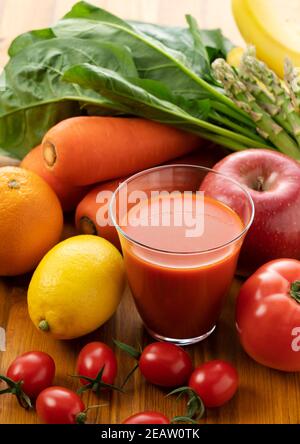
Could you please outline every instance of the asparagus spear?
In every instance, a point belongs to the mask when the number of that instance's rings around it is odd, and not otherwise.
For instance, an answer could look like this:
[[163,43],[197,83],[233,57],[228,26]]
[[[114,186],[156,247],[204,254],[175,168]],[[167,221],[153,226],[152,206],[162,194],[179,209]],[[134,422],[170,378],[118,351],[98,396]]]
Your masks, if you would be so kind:
[[289,90],[294,106],[299,113],[300,113],[300,68],[294,68],[292,61],[288,58],[286,58],[285,63],[285,80],[289,88]]
[[271,140],[274,145],[281,151],[286,154],[297,159],[300,159],[300,151],[296,143],[282,127],[272,118],[270,114],[260,107],[252,93],[248,90],[246,86],[241,80],[238,75],[230,65],[228,65],[224,59],[217,59],[212,65],[213,71],[216,79],[220,81],[229,97],[243,110],[248,113],[257,126],[257,132],[265,138]]
[[294,137],[300,148],[300,117],[292,101],[289,93],[282,82],[272,70],[268,68],[264,62],[258,60],[252,55],[246,53],[242,60],[241,69],[241,77],[247,81],[247,85],[254,96],[262,107],[273,116],[274,120]]
[[[239,73],[240,76],[247,88],[252,94],[256,99],[259,105],[272,116],[277,123],[290,133],[293,133],[293,130],[291,126],[281,113],[281,108],[278,104],[273,94],[267,89],[265,85],[258,81],[251,71],[251,63],[248,61],[251,60],[251,56],[255,56],[255,48],[250,45],[245,53],[242,58]],[[250,70],[249,67],[249,63],[250,65]]]

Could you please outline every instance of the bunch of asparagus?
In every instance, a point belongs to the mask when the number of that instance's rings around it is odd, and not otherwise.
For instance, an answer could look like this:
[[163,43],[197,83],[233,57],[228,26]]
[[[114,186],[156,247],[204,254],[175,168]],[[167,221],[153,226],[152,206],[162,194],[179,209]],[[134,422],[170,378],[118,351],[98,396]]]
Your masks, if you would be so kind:
[[223,59],[217,59],[212,66],[215,77],[222,85],[226,93],[236,104],[239,108],[248,113],[251,118],[256,124],[257,131],[264,139],[269,140],[282,152],[296,159],[300,159],[300,70],[293,67],[291,60],[286,60],[285,65],[285,81],[281,80],[266,64],[256,58],[255,50],[253,47],[249,47],[242,57],[241,63],[238,69],[232,67]]

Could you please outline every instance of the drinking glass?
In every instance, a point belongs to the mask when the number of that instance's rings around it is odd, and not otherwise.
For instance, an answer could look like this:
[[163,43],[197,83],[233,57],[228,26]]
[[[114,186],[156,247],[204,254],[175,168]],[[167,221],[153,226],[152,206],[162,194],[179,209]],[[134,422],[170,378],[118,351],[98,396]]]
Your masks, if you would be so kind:
[[[118,232],[122,248],[128,280],[136,307],[147,330],[155,339],[168,341],[180,345],[188,345],[205,339],[214,331],[236,270],[239,253],[244,239],[251,225],[254,215],[254,205],[250,195],[239,183],[224,175],[204,167],[188,165],[167,165],[146,170],[131,177],[122,183],[113,195],[110,205],[110,217]],[[169,216],[168,224],[163,218]],[[175,219],[170,222],[170,215]]]

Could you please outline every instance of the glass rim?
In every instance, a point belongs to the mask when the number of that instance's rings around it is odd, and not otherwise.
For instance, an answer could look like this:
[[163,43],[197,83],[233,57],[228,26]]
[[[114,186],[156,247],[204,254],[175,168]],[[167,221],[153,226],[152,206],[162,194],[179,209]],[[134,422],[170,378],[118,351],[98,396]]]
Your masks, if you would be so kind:
[[[175,255],[190,256],[216,252],[221,249],[229,246],[235,243],[243,237],[249,230],[253,222],[255,214],[255,206],[252,198],[249,192],[245,187],[235,180],[224,174],[210,168],[197,165],[187,164],[172,164],[168,165],[163,165],[147,169],[132,175],[122,182],[119,185],[113,194],[109,204],[109,216],[111,219],[116,230],[128,241],[145,249],[159,253],[171,255]],[[116,197],[124,186],[138,178],[153,172],[171,168],[192,168],[198,170],[209,172],[224,178],[239,187],[245,194],[250,202],[251,212],[251,216],[247,224],[241,232],[241,233],[229,241],[219,246],[204,250],[190,251],[189,252],[173,251],[156,248],[138,241],[127,234],[119,225],[116,220],[113,210],[114,201],[116,201]]]

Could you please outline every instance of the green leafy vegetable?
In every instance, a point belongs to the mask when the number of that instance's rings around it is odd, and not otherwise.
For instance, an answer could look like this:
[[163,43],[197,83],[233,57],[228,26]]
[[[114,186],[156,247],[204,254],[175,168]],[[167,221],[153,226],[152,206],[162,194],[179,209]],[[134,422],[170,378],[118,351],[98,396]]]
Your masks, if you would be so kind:
[[190,15],[186,15],[186,19],[189,26],[189,30],[192,36],[194,44],[194,50],[193,54],[194,54],[193,66],[197,66],[198,63],[201,67],[201,71],[204,77],[208,79],[213,82],[214,80],[210,74],[210,60],[206,49],[203,43],[198,25],[195,19]]
[[56,36],[51,28],[44,28],[46,29],[35,30],[22,34],[14,39],[8,50],[9,57],[14,57],[21,51],[31,45],[40,41],[42,41],[55,38]]
[[[153,90],[154,84],[152,83],[151,93],[144,88],[141,87],[141,80],[135,85],[135,79],[128,79],[117,73],[107,69],[88,64],[81,64],[73,67],[66,71],[63,78],[67,81],[78,84],[86,88],[91,88],[96,91],[100,91],[102,95],[116,102],[120,102],[126,106],[136,115],[189,130],[202,136],[205,131],[227,137],[246,146],[252,146],[254,140],[248,138],[194,117],[173,103],[159,99],[157,95],[153,95]],[[265,143],[260,146],[266,147]]]
[[[169,87],[175,94],[201,98],[211,96],[235,109],[235,105],[208,83],[204,82],[200,77],[206,75],[209,68],[205,62],[205,72],[201,63],[201,54],[197,55],[198,63],[194,64],[195,54],[199,49],[199,45],[196,49],[191,38],[192,45],[187,57],[184,51],[165,46],[163,42],[142,33],[139,29],[111,14],[104,10],[84,2],[79,2],[73,6],[72,10],[58,23],[51,30],[57,38],[70,37],[75,37],[83,39],[93,39],[114,42],[131,49],[140,77],[159,80]],[[20,42],[22,36],[11,45],[9,52],[12,57],[22,46]],[[27,44],[28,37],[24,36],[24,44]]]
[[[174,27],[162,26],[155,24],[146,23],[135,21],[129,22],[136,27],[141,32],[159,41],[168,47],[183,52],[190,61],[194,60],[195,51],[193,38],[189,29],[180,27]],[[201,36],[202,42],[205,47],[211,62],[212,62],[217,58],[226,58],[228,53],[234,46],[229,40],[224,37],[220,29],[215,29],[211,30],[199,30]]]
[[29,32],[21,35],[14,40],[9,49],[10,60],[1,79],[6,88],[0,92],[0,149],[22,158],[33,146],[40,142],[48,128],[64,118],[82,114],[95,115],[114,115],[119,114],[136,115],[173,125],[198,134],[232,149],[242,149],[246,147],[273,147],[257,133],[255,124],[249,115],[229,98],[212,74],[211,63],[218,57],[225,57],[232,46],[219,30],[201,31],[195,19],[188,15],[186,28],[161,26],[147,23],[125,21],[102,9],[84,2],[76,3],[69,13],[53,27]]
[[124,111],[122,105],[111,101],[90,90],[85,90],[76,85],[72,85],[62,81],[62,75],[64,71],[75,64],[86,62],[107,67],[128,76],[136,76],[137,72],[130,53],[126,48],[114,44],[91,41],[88,46],[82,39],[49,39],[36,43],[21,52],[10,61],[5,69],[6,87],[0,96],[0,147],[18,157],[24,156],[28,150],[38,144],[47,130],[59,121],[68,117],[78,115],[84,111],[88,112],[87,104],[91,105],[97,104],[98,113],[113,114]]

